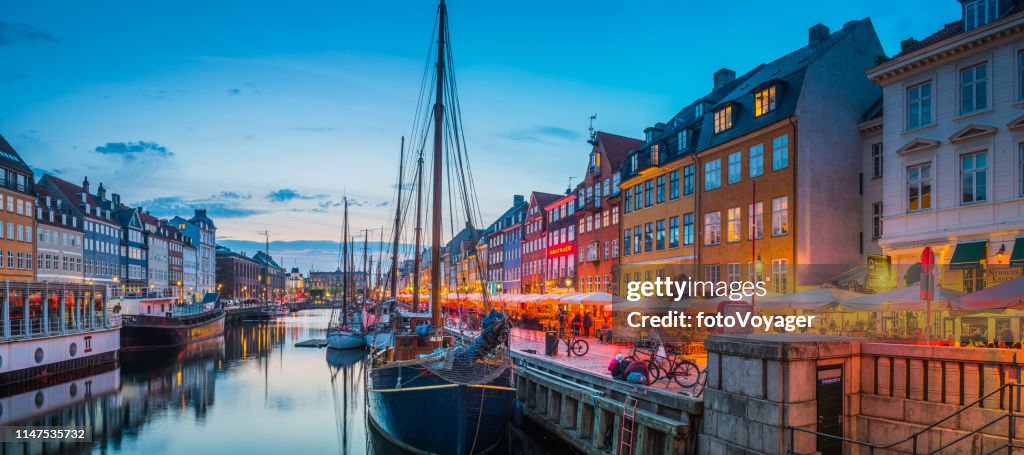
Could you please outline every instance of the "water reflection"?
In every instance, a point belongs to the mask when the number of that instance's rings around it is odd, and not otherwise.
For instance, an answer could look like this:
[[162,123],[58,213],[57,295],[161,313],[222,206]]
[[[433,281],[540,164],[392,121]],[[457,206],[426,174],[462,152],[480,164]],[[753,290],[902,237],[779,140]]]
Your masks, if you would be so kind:
[[[326,352],[322,349],[293,347],[295,342],[324,337],[328,312],[303,312],[268,323],[246,323],[227,327],[225,336],[181,349],[124,354],[119,365],[0,390],[0,425],[34,425],[86,427],[94,435],[91,443],[58,442],[3,445],[2,454],[192,454],[223,453],[271,454],[290,453],[327,454],[398,454],[403,453],[368,428],[365,415],[365,371],[360,351]],[[568,453],[515,431],[506,453],[515,454]]]

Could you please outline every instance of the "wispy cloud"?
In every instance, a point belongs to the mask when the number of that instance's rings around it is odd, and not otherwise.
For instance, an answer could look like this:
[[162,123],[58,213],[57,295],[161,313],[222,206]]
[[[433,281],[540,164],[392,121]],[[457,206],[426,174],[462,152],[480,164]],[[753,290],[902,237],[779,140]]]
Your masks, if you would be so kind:
[[266,213],[266,211],[248,206],[242,206],[238,204],[238,200],[244,200],[249,197],[238,192],[224,191],[206,198],[195,198],[191,199],[178,196],[162,197],[137,202],[135,205],[142,208],[159,217],[171,217],[177,215],[187,215],[197,208],[205,208],[210,216],[214,218],[242,218]]
[[577,140],[582,138],[581,133],[569,129],[551,125],[540,125],[528,128],[510,131],[502,135],[507,139],[519,142],[543,142],[551,140],[561,140],[565,141],[572,140]]
[[36,28],[28,24],[20,23],[8,23],[0,21],[0,46],[11,45],[21,43],[56,42],[57,38],[53,34]]
[[266,199],[275,203],[279,203],[288,202],[294,200],[303,200],[322,199],[327,197],[327,195],[321,194],[304,194],[294,189],[288,188],[284,188],[273,191],[266,195]]
[[138,141],[140,142],[108,142],[107,144],[95,147],[95,152],[106,155],[112,155],[121,156],[128,160],[136,159],[138,157],[153,157],[168,158],[173,157],[173,153],[165,147],[155,142]]

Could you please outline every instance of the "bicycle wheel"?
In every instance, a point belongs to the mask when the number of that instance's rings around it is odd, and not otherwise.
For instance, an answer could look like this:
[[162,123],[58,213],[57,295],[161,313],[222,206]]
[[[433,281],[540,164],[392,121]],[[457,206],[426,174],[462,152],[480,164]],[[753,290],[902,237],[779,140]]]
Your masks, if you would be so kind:
[[647,365],[649,381],[649,384],[652,384],[658,381],[663,377],[664,373],[663,369],[659,365],[657,361],[653,360],[649,360]]
[[572,345],[572,349],[573,353],[577,356],[582,356],[586,355],[589,351],[589,345],[587,341],[583,340],[576,340]]
[[672,372],[672,376],[675,382],[682,387],[686,388],[691,387],[697,383],[700,373],[700,369],[696,363],[690,360],[683,360],[676,364]]

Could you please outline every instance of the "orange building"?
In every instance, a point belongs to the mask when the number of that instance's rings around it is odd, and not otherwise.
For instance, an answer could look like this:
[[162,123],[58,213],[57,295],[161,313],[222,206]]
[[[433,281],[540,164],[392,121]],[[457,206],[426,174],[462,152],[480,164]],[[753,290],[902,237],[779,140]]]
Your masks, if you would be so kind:
[[34,177],[32,170],[4,138],[0,135],[0,195],[3,199],[0,211],[0,226],[2,230],[0,237],[0,280],[34,281],[35,277],[35,269],[34,258],[36,253],[35,230],[36,232]]

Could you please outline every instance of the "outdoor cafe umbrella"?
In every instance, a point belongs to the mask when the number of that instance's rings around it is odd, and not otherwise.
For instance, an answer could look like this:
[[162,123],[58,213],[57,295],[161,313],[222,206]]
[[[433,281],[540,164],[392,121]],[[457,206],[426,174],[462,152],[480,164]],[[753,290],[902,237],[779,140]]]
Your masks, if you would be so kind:
[[952,302],[952,307],[958,310],[972,310],[1003,309],[1024,304],[1024,276],[962,297]]
[[604,292],[590,292],[588,293],[580,293],[570,294],[560,299],[562,302],[576,304],[598,306],[612,303],[612,295]]
[[863,294],[836,288],[819,288],[788,294],[784,294],[772,297],[759,298],[755,299],[755,308],[761,310],[816,310],[845,304],[846,301],[862,296]]
[[[856,311],[896,310],[903,311],[911,310],[916,311],[927,310],[927,302],[921,298],[920,282],[909,286],[879,293],[866,295],[847,300],[841,305],[846,309]],[[948,305],[952,301],[964,295],[957,291],[937,286],[934,290],[933,303]]]

